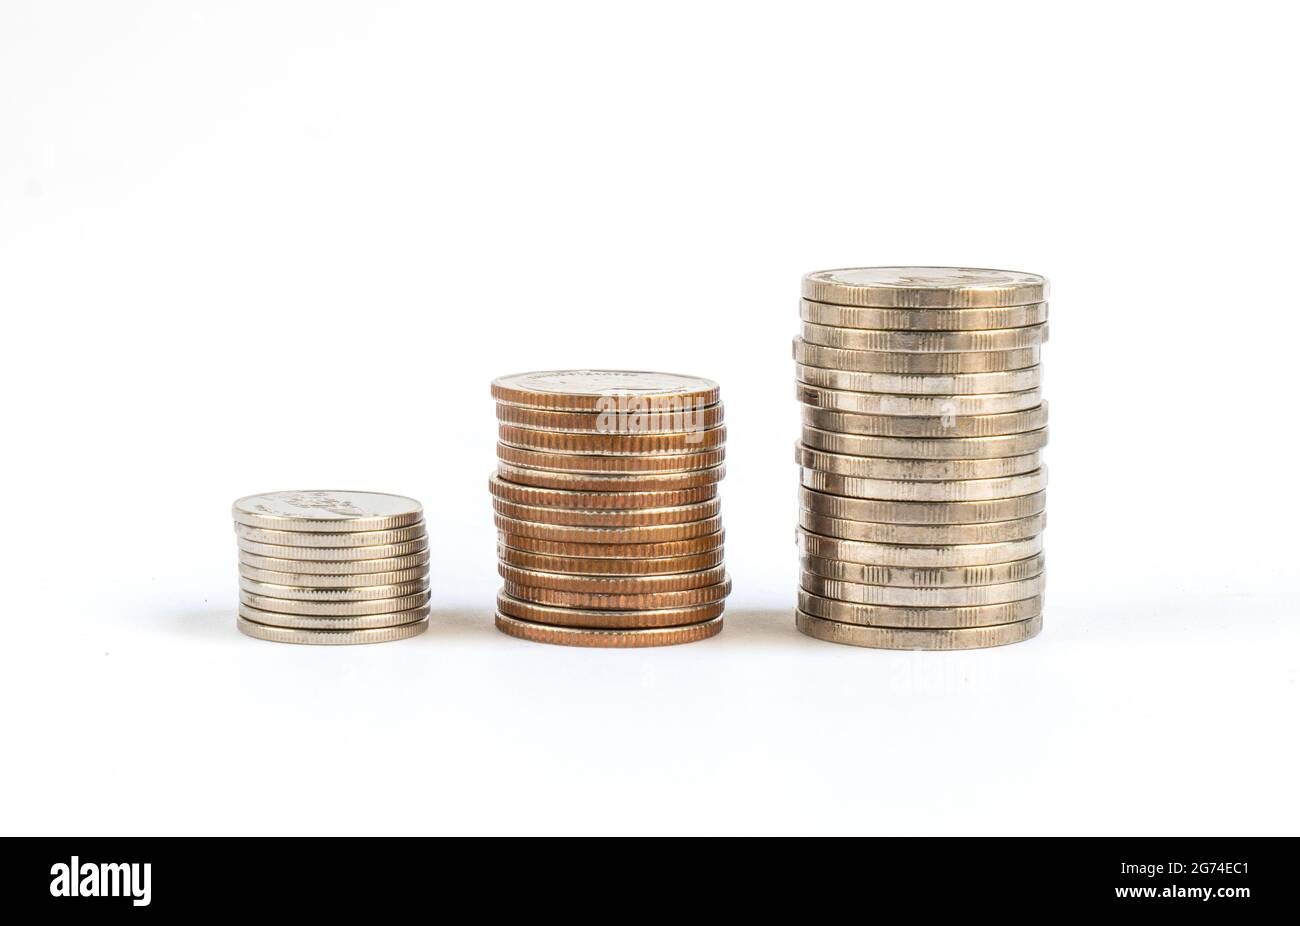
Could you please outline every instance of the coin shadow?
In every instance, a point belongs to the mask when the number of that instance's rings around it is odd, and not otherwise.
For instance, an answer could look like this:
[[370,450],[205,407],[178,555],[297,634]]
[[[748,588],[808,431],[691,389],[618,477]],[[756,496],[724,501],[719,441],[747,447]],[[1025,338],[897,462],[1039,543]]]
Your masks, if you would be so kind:
[[796,630],[794,620],[794,607],[780,608],[728,608],[724,613],[724,629],[717,639],[725,645],[758,646],[785,646],[794,641],[806,639]]
[[211,606],[207,607],[169,612],[168,617],[172,627],[185,635],[205,639],[212,639],[227,636],[235,629],[237,611],[236,607],[222,607]]
[[433,638],[441,642],[464,639],[488,635],[493,635],[497,633],[494,623],[494,608],[468,607],[432,608],[429,618],[429,630],[420,637],[426,640]]

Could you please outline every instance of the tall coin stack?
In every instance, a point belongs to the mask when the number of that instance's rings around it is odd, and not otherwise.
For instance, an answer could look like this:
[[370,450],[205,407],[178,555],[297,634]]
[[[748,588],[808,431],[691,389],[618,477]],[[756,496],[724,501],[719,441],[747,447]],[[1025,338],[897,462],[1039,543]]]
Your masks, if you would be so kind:
[[723,474],[725,432],[718,385],[710,380],[665,373],[595,370],[530,372],[499,378],[491,384],[499,421],[498,470],[489,480],[499,535],[498,560],[504,586],[497,600],[496,627],[509,635],[542,642],[593,647],[640,647],[691,642],[718,634],[730,582],[725,573],[717,485]]
[[1034,274],[966,268],[883,267],[821,271],[803,277],[801,306],[802,330],[794,345],[803,428],[795,456],[801,469],[799,538],[802,570],[796,624],[802,633],[827,641],[890,649],[965,649],[1021,642],[1039,633],[1042,620],[1046,473],[1039,455],[1047,440],[1047,406],[1041,400],[1040,346],[1047,339],[1047,280]]
[[237,500],[232,507],[239,552],[239,630],[252,637],[279,642],[314,644],[349,644],[382,642],[416,636],[428,628],[429,594],[427,537],[421,504],[413,499],[381,493],[345,491],[289,491],[250,496]]

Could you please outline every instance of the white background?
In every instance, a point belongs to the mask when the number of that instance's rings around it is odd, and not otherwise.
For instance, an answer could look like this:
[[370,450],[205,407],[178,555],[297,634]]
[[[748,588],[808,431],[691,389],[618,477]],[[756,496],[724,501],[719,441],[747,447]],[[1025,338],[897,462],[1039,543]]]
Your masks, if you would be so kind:
[[[0,829],[9,833],[1295,833],[1300,655],[1296,595],[1297,82],[1293,15],[1276,4],[807,3],[30,3],[0,2],[0,308],[4,313],[4,636],[0,648]],[[1052,344],[1044,351],[1052,413],[1048,612],[1042,636],[1018,647],[956,654],[877,652],[812,641],[793,630],[796,407],[789,349],[801,273],[826,267],[892,263],[958,264],[1040,271],[1052,279]],[[734,592],[722,637],[662,651],[584,651],[519,642],[493,630],[494,538],[486,480],[494,460],[493,376],[569,366],[664,369],[721,381],[730,432],[724,511]],[[237,634],[232,499],[282,488],[367,488],[420,497],[431,524],[435,618],[425,637],[381,646],[329,649],[266,644]]]

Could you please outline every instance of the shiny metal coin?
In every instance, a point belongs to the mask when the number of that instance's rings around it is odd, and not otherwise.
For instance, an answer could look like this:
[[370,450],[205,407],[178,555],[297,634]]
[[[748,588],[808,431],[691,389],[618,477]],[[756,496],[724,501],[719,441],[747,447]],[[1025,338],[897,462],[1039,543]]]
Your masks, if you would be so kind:
[[320,563],[349,563],[368,560],[379,561],[412,556],[427,552],[428,547],[427,538],[423,537],[417,540],[371,546],[345,547],[326,547],[318,548],[261,543],[237,537],[237,545],[241,553],[262,557],[300,562],[304,561]]
[[804,322],[801,327],[801,336],[807,343],[848,350],[881,351],[912,353],[991,351],[1010,350],[1042,346],[1048,339],[1048,326],[1044,324],[1004,329],[972,331],[895,331],[840,327]]
[[615,455],[659,454],[677,455],[720,448],[725,444],[726,426],[675,433],[582,433],[549,431],[502,424],[497,428],[500,442],[519,448],[555,452],[564,454]]
[[489,480],[489,491],[497,499],[527,505],[576,509],[643,509],[672,507],[697,504],[715,498],[717,494],[716,483],[680,489],[656,489],[613,492],[543,488],[521,485],[506,481],[494,474]]
[[383,493],[334,490],[272,492],[240,498],[232,506],[232,515],[237,523],[252,527],[288,531],[323,532],[350,532],[394,529],[409,526],[423,520],[423,511],[419,502],[411,498]]
[[1048,428],[1023,433],[983,437],[928,438],[906,438],[845,434],[804,426],[801,432],[802,443],[813,449],[848,455],[910,459],[986,459],[1022,455],[1039,451],[1048,443]]
[[798,609],[816,617],[843,623],[888,627],[933,629],[990,626],[1027,620],[1042,614],[1043,598],[1039,596],[993,605],[947,608],[912,608],[857,604],[818,596],[801,589],[798,595]]
[[722,565],[724,554],[722,547],[700,554],[651,558],[639,557],[619,557],[553,556],[534,553],[514,548],[504,543],[499,543],[497,550],[499,560],[503,563],[520,568],[568,575],[605,576],[642,576],[690,573]]
[[612,595],[621,595],[676,592],[715,585],[726,579],[725,567],[717,566],[686,573],[651,575],[596,575],[551,573],[517,567],[503,562],[498,564],[498,572],[507,583],[535,589],[550,589],[566,592],[579,592]]
[[1032,366],[1024,369],[998,372],[958,374],[896,374],[848,371],[796,364],[796,377],[799,382],[816,387],[850,392],[945,396],[1013,393],[1041,387],[1041,366]]
[[724,614],[725,601],[679,608],[633,611],[613,611],[567,608],[543,605],[518,600],[500,592],[497,597],[497,611],[506,616],[529,622],[579,628],[608,629],[631,629],[678,626],[703,623]]
[[[373,573],[339,574],[324,574],[303,572],[287,573],[262,569],[241,562],[238,568],[241,577],[263,583],[284,586],[297,586],[305,589],[324,590],[356,590],[377,586],[391,586],[415,582],[428,582],[428,568],[424,565],[402,570]],[[376,595],[363,595],[362,597],[384,597]]]
[[1045,584],[1043,576],[1008,583],[950,588],[906,588],[893,586],[867,585],[827,579],[805,571],[801,575],[801,587],[819,596],[860,603],[910,607],[959,607],[1002,603],[1042,595]]
[[320,630],[298,629],[261,625],[241,617],[237,618],[238,630],[251,637],[274,642],[319,645],[346,645],[388,642],[412,637],[423,633],[428,627],[428,619],[385,628],[342,630]]
[[625,402],[611,400],[609,409],[596,411],[561,411],[523,407],[498,403],[497,408],[498,421],[520,427],[562,432],[631,434],[672,433],[695,431],[720,426],[724,419],[724,408],[722,404],[700,407],[684,407],[674,404],[648,406],[640,401]]
[[874,648],[904,650],[955,650],[985,648],[1022,642],[1036,636],[1042,629],[1042,616],[1015,623],[992,626],[955,629],[908,629],[864,626],[828,621],[800,611],[796,615],[796,628],[806,635],[829,642]]
[[809,489],[839,496],[865,499],[938,502],[988,500],[1021,496],[1041,491],[1047,484],[1047,473],[1045,468],[1014,476],[988,479],[933,481],[865,479],[829,474],[804,468],[801,472],[801,483]]
[[1021,518],[981,523],[925,525],[883,523],[821,516],[805,509],[799,512],[799,526],[806,531],[830,538],[889,544],[910,544],[926,546],[941,546],[959,544],[999,543],[1027,539],[1042,533],[1046,527],[1046,516],[1044,512]]
[[[326,588],[296,585],[285,585],[264,582],[240,575],[239,586],[243,591],[263,598],[284,599],[320,602],[350,602],[410,596],[426,591],[429,586],[427,577],[421,580],[393,584],[346,588]],[[254,602],[247,603],[269,610],[276,609]]]
[[793,356],[797,363],[822,368],[863,372],[906,374],[956,374],[998,372],[1029,368],[1040,363],[1040,347],[1000,351],[937,353],[909,353],[878,351],[856,351],[811,344],[796,336],[793,343]]
[[430,599],[430,592],[426,589],[412,594],[396,597],[355,601],[286,599],[262,595],[242,590],[238,598],[242,604],[261,610],[279,613],[311,616],[352,617],[395,613],[427,605]]
[[550,557],[592,558],[622,560],[651,560],[708,555],[721,555],[726,532],[720,531],[688,539],[648,543],[595,543],[569,542],[541,539],[502,531],[498,532],[499,544],[532,555],[543,555]]
[[902,567],[865,564],[805,555],[800,558],[802,569],[819,577],[857,584],[923,588],[961,587],[1000,584],[1031,578],[1042,574],[1044,566],[1044,556],[1040,554],[1017,561],[979,566],[951,567]]
[[348,532],[309,532],[253,528],[236,523],[234,529],[237,537],[241,540],[280,546],[289,546],[315,549],[345,549],[357,547],[374,547],[427,539],[425,524],[422,520],[410,526],[388,530]]
[[540,604],[596,610],[653,610],[694,606],[725,600],[731,589],[730,578],[718,584],[677,591],[613,594],[581,592],[525,586],[509,581],[503,584],[504,593],[516,599]]
[[1048,320],[1048,306],[1046,302],[1020,306],[980,309],[896,309],[834,305],[802,299],[800,303],[800,316],[803,321],[829,326],[886,330],[928,330],[951,331],[1008,329],[1040,324]]
[[501,480],[518,485],[586,492],[604,492],[621,493],[654,492],[716,486],[725,476],[725,465],[720,465],[705,469],[681,472],[626,474],[595,474],[553,471],[513,465],[500,461],[497,468],[497,475]]
[[698,521],[716,516],[720,509],[720,501],[715,498],[693,504],[658,508],[616,509],[577,509],[518,504],[495,498],[492,506],[500,516],[546,524],[585,527],[633,527],[678,524]]
[[638,454],[569,454],[543,450],[531,450],[497,442],[497,458],[503,463],[548,471],[589,474],[688,473],[721,465],[725,457],[725,447],[719,446],[705,450],[650,455]]
[[426,567],[429,558],[427,550],[405,556],[344,561],[315,561],[269,557],[241,551],[239,558],[240,564],[254,569],[283,574],[316,574],[334,576],[399,572]]
[[981,460],[926,460],[860,456],[830,453],[796,444],[795,462],[801,466],[818,472],[852,478],[926,481],[1004,478],[1030,472],[1041,467],[1041,455],[1036,452],[1013,457],[992,458]]
[[1047,402],[1034,408],[1010,413],[969,416],[909,416],[856,414],[802,406],[801,411],[802,422],[807,426],[841,434],[868,435],[902,438],[966,438],[994,436],[1038,431],[1046,427],[1048,416]]
[[935,267],[898,267],[844,268],[814,272],[804,275],[801,295],[808,300],[842,305],[893,308],[990,308],[1043,303],[1048,299],[1048,282],[1044,277],[1029,273],[981,268]]
[[298,629],[323,630],[344,630],[371,629],[397,626],[423,620],[429,616],[430,608],[426,605],[402,611],[359,616],[317,616],[265,611],[241,603],[238,614],[245,619],[261,625]]
[[692,522],[630,527],[584,527],[543,523],[504,516],[498,513],[493,519],[498,530],[512,535],[565,543],[624,545],[686,540],[718,533],[722,528],[720,516]]
[[822,516],[854,520],[901,524],[968,524],[1010,520],[1028,517],[1045,510],[1046,492],[1042,491],[1028,495],[980,501],[920,502],[862,499],[828,494],[801,487],[799,494],[801,507]]
[[985,566],[1021,560],[1036,556],[1043,551],[1042,535],[1020,540],[997,543],[932,545],[896,545],[843,540],[798,531],[797,542],[801,553],[816,557],[875,566],[900,567],[930,567],[945,568]]
[[494,380],[491,387],[492,395],[498,402],[526,407],[581,411],[599,411],[608,408],[610,399],[636,400],[647,406],[696,408],[716,404],[720,398],[717,382],[699,377],[659,372],[603,370],[559,370],[530,372],[500,377]]
[[827,389],[796,382],[796,399],[805,405],[814,408],[858,414],[953,418],[960,416],[979,416],[1024,411],[1041,405],[1041,389],[1035,388],[1016,392],[975,395],[922,395],[888,394]]
[[626,648],[671,645],[698,641],[715,635],[721,631],[724,619],[720,617],[695,625],[633,629],[602,629],[563,627],[522,621],[498,612],[496,619],[497,629],[509,635],[536,642],[565,645],[608,648]]

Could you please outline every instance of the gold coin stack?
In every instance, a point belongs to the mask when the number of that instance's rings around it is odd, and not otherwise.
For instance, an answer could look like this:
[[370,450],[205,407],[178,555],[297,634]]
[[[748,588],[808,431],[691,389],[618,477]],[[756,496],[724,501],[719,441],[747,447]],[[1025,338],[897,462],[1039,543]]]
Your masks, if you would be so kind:
[[345,491],[289,491],[250,496],[237,500],[232,507],[239,552],[240,599],[238,629],[249,636],[270,641],[309,644],[350,644],[384,642],[416,636],[428,628],[429,594],[427,537],[421,504],[413,499],[381,493]]
[[883,267],[821,271],[803,277],[801,306],[802,330],[793,344],[803,428],[795,457],[801,468],[799,537],[802,569],[796,624],[802,633],[831,642],[890,649],[967,649],[1020,642],[1038,634],[1042,623],[1046,473],[1039,455],[1047,440],[1047,405],[1041,400],[1040,346],[1047,340],[1047,280],[1034,274],[967,268]]
[[725,573],[717,484],[723,476],[725,431],[718,385],[710,380],[672,374],[627,371],[573,370],[524,373],[500,378],[492,383],[499,425],[498,468],[489,481],[499,536],[498,559],[504,586],[497,599],[496,627],[506,634],[534,641],[590,647],[640,647],[692,642],[718,634],[730,582]]

